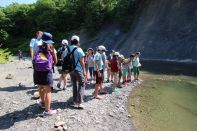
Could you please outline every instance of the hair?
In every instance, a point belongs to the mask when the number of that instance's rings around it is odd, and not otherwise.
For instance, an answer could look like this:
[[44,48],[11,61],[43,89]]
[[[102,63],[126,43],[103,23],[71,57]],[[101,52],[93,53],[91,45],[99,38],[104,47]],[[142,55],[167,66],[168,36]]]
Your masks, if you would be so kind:
[[90,54],[94,55],[94,50],[92,49],[88,49],[87,51],[91,50],[93,52]]
[[41,31],[37,31],[36,33],[36,37],[38,34],[44,33]]
[[135,57],[135,54],[131,54],[130,57]]
[[139,55],[140,55],[140,52],[137,52],[134,54]]
[[71,40],[71,45],[76,45],[80,42],[78,41],[74,39],[75,40]]

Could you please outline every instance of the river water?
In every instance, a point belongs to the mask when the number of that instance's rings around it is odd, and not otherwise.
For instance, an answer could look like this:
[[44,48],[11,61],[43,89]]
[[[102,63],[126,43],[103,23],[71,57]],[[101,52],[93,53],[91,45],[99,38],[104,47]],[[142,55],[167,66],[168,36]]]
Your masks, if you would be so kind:
[[142,62],[142,66],[143,64],[141,77],[144,81],[143,84],[133,90],[129,102],[129,106],[134,124],[139,131],[197,131],[197,70],[197,63],[180,63],[172,62],[150,61],[146,61]]

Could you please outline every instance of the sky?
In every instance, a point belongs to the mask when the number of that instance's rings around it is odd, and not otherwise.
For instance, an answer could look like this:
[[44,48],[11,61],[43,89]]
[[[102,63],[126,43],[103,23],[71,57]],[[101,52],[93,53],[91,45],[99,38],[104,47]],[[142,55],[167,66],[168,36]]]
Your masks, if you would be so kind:
[[4,7],[9,6],[7,5],[14,3],[12,2],[16,2],[20,4],[29,4],[34,3],[38,0],[0,0],[0,7]]

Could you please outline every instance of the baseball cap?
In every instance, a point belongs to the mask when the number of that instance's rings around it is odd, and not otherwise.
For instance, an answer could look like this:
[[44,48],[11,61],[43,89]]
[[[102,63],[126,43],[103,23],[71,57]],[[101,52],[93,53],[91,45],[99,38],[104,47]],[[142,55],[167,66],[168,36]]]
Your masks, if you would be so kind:
[[106,46],[100,45],[102,46],[98,46],[98,50],[100,50],[107,51],[105,47]]
[[74,35],[73,37],[72,35],[71,41],[76,40],[79,42],[79,40],[80,40],[78,36]]
[[41,39],[42,39],[43,42],[47,44],[53,44],[54,42],[52,40],[52,34],[48,33],[49,32],[44,32]]
[[115,52],[114,54],[115,56],[119,56],[121,54],[119,52]]
[[68,41],[65,39],[62,40],[62,45],[68,45]]

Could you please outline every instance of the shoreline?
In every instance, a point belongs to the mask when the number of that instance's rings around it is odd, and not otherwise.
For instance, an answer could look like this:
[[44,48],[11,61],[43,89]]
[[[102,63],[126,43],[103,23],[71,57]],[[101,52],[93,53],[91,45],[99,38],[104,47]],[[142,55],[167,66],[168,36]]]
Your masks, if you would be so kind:
[[[131,114],[129,113],[128,104],[130,94],[133,88],[138,85],[136,82],[136,85],[129,84],[118,92],[112,93],[111,85],[108,83],[104,83],[104,87],[110,94],[103,95],[101,100],[92,99],[92,93],[94,90],[94,85],[87,85],[85,92],[84,102],[85,108],[84,110],[71,109],[70,104],[72,101],[72,87],[70,81],[68,83],[68,88],[64,91],[57,91],[56,93],[52,93],[52,108],[60,110],[60,112],[56,115],[45,118],[40,117],[40,114],[42,114],[43,110],[39,110],[36,104],[36,100],[30,100],[34,92],[38,90],[33,87],[32,76],[31,61],[27,60],[21,61],[16,60],[7,64],[0,65],[0,72],[1,70],[0,78],[3,80],[0,84],[0,95],[1,93],[0,102],[0,110],[1,108],[0,117],[0,130],[54,130],[54,123],[58,121],[62,121],[66,123],[65,125],[68,130],[97,130],[101,131],[120,130],[127,130],[136,131],[135,127],[133,126]],[[54,83],[57,84],[57,79],[59,75],[56,70],[56,72],[54,75]],[[5,79],[7,74],[11,74],[14,76],[13,79]],[[19,83],[21,83],[22,87],[18,87]]]
[[192,59],[184,59],[180,60],[174,59],[151,59],[141,58],[142,61],[146,61],[159,62],[170,62],[183,63],[187,63],[196,64],[197,62],[197,61],[193,61]]

